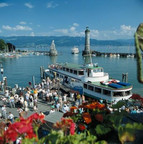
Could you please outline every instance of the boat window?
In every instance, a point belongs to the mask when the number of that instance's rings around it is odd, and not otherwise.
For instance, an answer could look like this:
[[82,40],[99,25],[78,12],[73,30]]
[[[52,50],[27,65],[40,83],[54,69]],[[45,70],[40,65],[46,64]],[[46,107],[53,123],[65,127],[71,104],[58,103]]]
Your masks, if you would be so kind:
[[89,90],[93,91],[94,87],[89,85],[88,88]]
[[96,72],[103,72],[103,69],[101,68],[97,68],[92,71]]
[[69,72],[69,68],[66,68],[66,71]]
[[75,70],[74,69],[74,74],[78,75],[77,74],[77,71]]
[[65,67],[63,67],[63,71],[65,71]]
[[87,89],[87,84],[84,84],[84,88]]
[[106,95],[111,96],[111,91],[105,90],[103,90],[103,94]]
[[123,92],[113,92],[113,96],[116,97],[123,96]]
[[70,73],[73,73],[73,71],[74,70],[70,69]]
[[127,96],[131,94],[131,91],[125,91],[125,96]]
[[95,92],[100,93],[101,93],[101,89],[96,87],[95,88]]
[[78,71],[79,75],[84,75],[84,71],[79,71],[79,73]]

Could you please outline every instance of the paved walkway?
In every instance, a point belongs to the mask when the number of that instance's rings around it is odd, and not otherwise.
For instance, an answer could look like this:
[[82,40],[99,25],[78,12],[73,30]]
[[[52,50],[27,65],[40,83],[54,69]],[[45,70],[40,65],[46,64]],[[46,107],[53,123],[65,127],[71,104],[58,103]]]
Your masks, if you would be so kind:
[[[45,115],[45,120],[52,122],[53,120],[53,123],[60,120],[63,114],[64,113],[58,112],[57,112],[54,114],[49,114],[49,112],[51,108],[51,104],[41,99],[38,99],[38,108],[37,112],[40,113],[40,111],[44,113]],[[9,104],[6,105],[7,111],[7,117],[10,111],[15,117],[16,118],[20,117],[19,116],[19,114],[17,110],[18,107],[16,106],[15,108],[11,108],[9,105]],[[29,110],[27,114],[27,116],[29,116],[34,113],[36,112],[32,109],[34,108],[29,108]],[[3,103],[1,99],[0,102],[0,112],[1,114],[1,109],[3,105]],[[2,96],[3,95],[0,95],[0,100]]]

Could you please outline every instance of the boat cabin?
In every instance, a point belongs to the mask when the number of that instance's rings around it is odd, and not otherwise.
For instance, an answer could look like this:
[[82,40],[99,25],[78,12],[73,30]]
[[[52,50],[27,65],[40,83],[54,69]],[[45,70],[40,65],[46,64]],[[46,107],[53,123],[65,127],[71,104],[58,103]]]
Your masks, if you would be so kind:
[[[84,93],[90,95],[92,97],[96,98],[100,98],[107,99],[112,101],[112,99],[114,100],[120,98],[125,99],[129,98],[132,94],[131,89],[132,91],[132,85],[131,85],[128,83],[124,83],[118,82],[120,83],[116,84],[121,86],[117,88],[116,86],[116,88],[111,86],[110,84],[108,85],[104,85],[100,83],[98,83],[86,82],[86,84],[85,82],[83,86],[84,88]],[[127,85],[124,85],[125,84]]]

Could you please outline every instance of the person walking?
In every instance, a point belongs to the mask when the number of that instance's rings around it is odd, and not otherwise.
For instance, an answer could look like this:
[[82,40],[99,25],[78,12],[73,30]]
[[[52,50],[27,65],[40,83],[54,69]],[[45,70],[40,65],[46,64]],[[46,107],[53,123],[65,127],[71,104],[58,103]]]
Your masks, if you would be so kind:
[[9,113],[8,118],[13,124],[14,119],[14,115],[10,112]]
[[3,105],[2,108],[2,116],[5,120],[7,117],[6,113],[7,113],[6,109],[6,105]]
[[10,98],[11,109],[12,107],[15,108],[15,102],[13,94]]
[[77,100],[79,106],[81,103],[81,96],[78,92],[77,96]]

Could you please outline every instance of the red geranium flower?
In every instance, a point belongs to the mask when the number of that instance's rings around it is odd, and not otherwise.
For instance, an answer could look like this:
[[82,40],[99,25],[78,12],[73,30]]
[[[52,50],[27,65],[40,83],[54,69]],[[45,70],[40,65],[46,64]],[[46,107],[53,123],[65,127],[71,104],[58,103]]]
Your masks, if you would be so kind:
[[103,115],[101,114],[96,114],[95,117],[96,120],[100,122],[103,122]]
[[84,124],[79,124],[78,126],[81,131],[85,130],[86,128]]
[[75,123],[72,123],[70,126],[70,134],[73,135],[74,135],[75,131]]
[[68,117],[76,115],[76,113],[71,112],[67,112],[65,113],[64,113],[63,117]]

